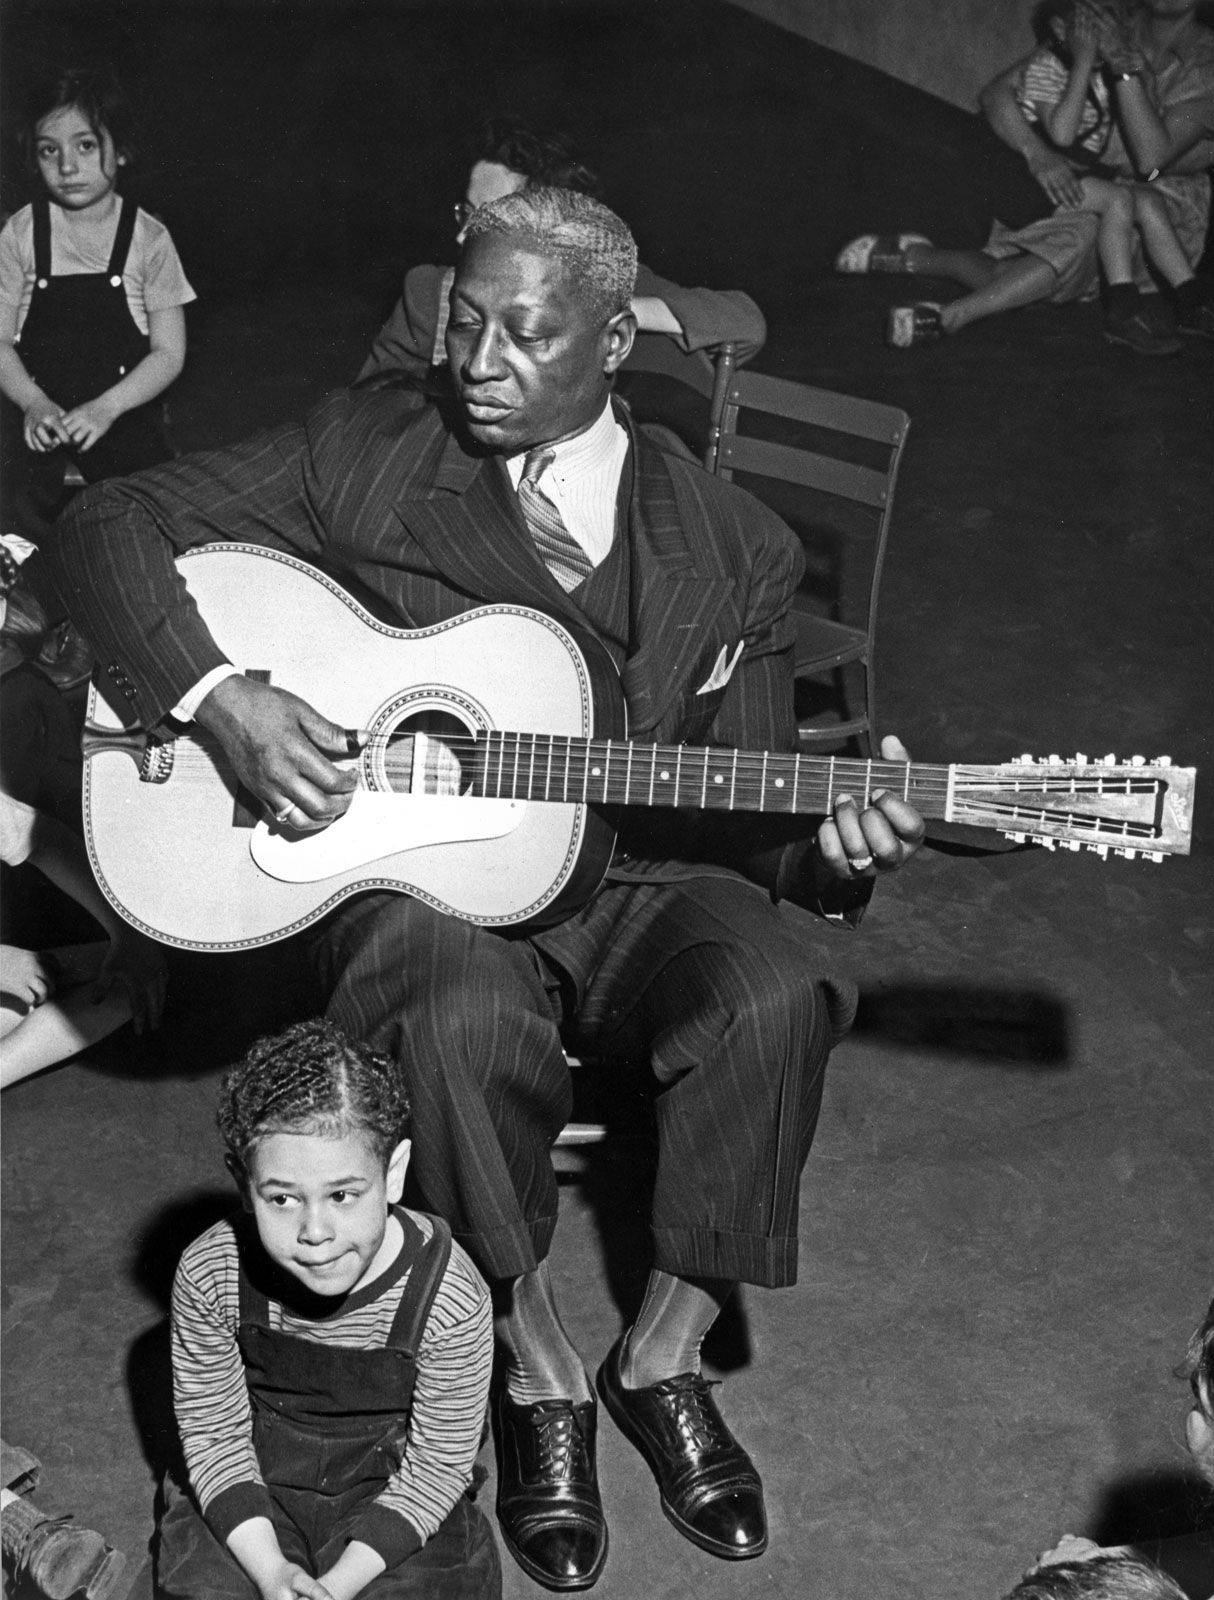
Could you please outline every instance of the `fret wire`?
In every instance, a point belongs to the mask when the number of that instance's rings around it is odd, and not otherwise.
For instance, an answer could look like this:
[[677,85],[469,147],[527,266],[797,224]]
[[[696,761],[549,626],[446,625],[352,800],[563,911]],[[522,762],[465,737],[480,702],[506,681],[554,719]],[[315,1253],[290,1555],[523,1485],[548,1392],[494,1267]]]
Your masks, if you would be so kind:
[[673,804],[677,807],[679,803],[683,752],[684,747],[680,744],[676,749],[675,771],[674,778],[674,799]]
[[707,791],[709,760],[709,752],[705,748],[704,755],[701,789],[701,809],[707,809]]

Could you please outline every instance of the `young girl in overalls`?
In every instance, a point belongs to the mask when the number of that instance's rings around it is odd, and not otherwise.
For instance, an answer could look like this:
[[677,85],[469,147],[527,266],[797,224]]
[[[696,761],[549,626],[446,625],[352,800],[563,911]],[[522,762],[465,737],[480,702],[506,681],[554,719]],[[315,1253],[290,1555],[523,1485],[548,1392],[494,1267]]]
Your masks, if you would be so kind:
[[218,1120],[246,1214],[211,1227],[185,1250],[175,1279],[171,1317],[175,1408],[190,1490],[168,1485],[156,1539],[156,1593],[185,1600],[350,1600],[359,1593],[371,1600],[491,1600],[501,1594],[500,1566],[490,1526],[470,1497],[484,1424],[493,1348],[487,1288],[442,1221],[399,1205],[410,1147],[408,1104],[397,1067],[317,1019],[260,1042],[223,1080]]
[[23,443],[35,457],[31,474],[37,511],[48,516],[58,510],[69,458],[86,483],[139,470],[170,458],[158,398],[181,371],[187,346],[183,306],[194,299],[167,228],[116,191],[117,175],[130,158],[127,114],[121,92],[109,73],[69,69],[35,88],[20,136],[28,168],[46,192],[10,218],[0,233],[0,390],[21,410]]

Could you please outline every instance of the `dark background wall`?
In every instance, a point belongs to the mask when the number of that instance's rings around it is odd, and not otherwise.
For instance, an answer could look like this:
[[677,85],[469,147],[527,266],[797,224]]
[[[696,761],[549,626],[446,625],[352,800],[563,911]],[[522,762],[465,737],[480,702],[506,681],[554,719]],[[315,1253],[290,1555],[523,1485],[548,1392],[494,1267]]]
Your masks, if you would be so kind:
[[[800,304],[807,279],[824,271],[848,231],[907,219],[872,215],[873,195],[923,193],[922,173],[964,143],[971,116],[955,107],[791,34],[784,53],[756,48],[765,25],[729,6],[685,0],[173,0],[9,0],[4,9],[4,203],[10,210],[29,196],[10,138],[28,76],[40,62],[105,55],[120,69],[139,112],[143,149],[126,187],[168,222],[196,287],[207,300],[283,278],[348,277],[390,299],[404,264],[451,254],[450,203],[462,192],[464,134],[488,112],[513,111],[574,132],[637,233],[645,261],[680,281],[747,287],[771,315]],[[978,237],[982,219],[967,214],[963,184],[941,181],[939,198],[914,223]],[[756,258],[750,242],[780,217],[788,249]],[[812,80],[831,106],[829,121],[816,117],[805,91]]]

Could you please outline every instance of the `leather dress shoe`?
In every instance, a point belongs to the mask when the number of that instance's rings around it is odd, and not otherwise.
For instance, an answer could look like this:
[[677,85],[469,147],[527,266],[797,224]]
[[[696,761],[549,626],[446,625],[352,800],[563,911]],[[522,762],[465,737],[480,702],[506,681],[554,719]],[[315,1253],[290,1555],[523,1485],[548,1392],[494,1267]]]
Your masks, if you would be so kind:
[[750,1458],[734,1438],[712,1399],[710,1382],[697,1373],[683,1373],[650,1386],[627,1389],[620,1378],[621,1340],[611,1351],[598,1374],[599,1390],[613,1419],[647,1461],[657,1480],[664,1514],[683,1535],[708,1552],[728,1560],[757,1557],[767,1548],[768,1536],[761,1479]]
[[597,1481],[595,1453],[597,1406],[593,1398],[580,1404],[562,1399],[516,1405],[503,1390],[497,1399],[497,1510],[504,1540],[522,1569],[538,1583],[557,1591],[585,1589],[597,1582],[607,1560],[608,1537]]

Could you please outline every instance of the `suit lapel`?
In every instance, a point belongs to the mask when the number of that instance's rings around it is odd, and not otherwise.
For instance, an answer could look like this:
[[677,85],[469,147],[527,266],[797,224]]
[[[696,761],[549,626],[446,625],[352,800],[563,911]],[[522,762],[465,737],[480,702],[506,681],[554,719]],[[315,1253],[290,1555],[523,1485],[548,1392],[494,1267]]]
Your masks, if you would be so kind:
[[[661,452],[638,431],[624,408],[616,404],[616,413],[630,433],[633,482],[627,510],[630,532],[630,606],[633,647],[621,675],[632,737],[654,729],[677,699],[696,688],[709,669],[704,666],[704,641],[733,584],[718,566],[707,529],[685,527],[669,469]],[[412,474],[395,503],[394,511],[441,576],[477,603],[523,604],[584,629],[588,621],[538,560],[502,466],[495,458],[470,454],[451,431],[441,441],[433,469]]]
[[633,648],[622,674],[631,737],[640,737],[657,726],[676,699],[700,686],[691,680],[703,663],[704,642],[732,584],[715,567],[706,529],[689,530],[680,514],[673,480],[661,451],[644,437],[628,417],[624,417],[632,438],[634,481],[630,507],[632,566],[631,572]]
[[395,513],[441,575],[479,603],[521,604],[575,621],[578,615],[536,555],[502,466],[495,458],[468,453],[454,433],[448,434],[429,482],[410,484],[394,505]]

